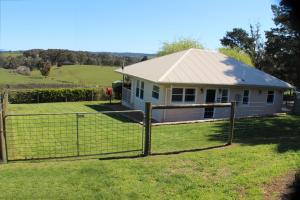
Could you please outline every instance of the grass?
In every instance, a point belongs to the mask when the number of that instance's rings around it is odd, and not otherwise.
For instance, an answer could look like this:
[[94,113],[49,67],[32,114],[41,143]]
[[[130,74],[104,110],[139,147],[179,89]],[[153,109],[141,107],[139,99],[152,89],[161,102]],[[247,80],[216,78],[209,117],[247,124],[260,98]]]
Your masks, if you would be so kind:
[[12,71],[6,69],[0,68],[0,84],[70,84],[91,85],[110,86],[113,81],[122,79],[120,75],[114,72],[114,67],[103,66],[83,65],[69,65],[58,68],[59,67],[52,67],[51,72],[49,77],[43,77],[38,70],[33,71],[31,75],[29,76],[20,75],[12,72]]
[[[31,162],[18,162],[0,166],[0,190],[2,199],[144,199],[263,199],[264,186],[272,182],[276,176],[284,176],[288,171],[298,169],[300,165],[300,117],[287,115],[282,117],[255,119],[238,121],[233,145],[229,147],[172,155],[154,156],[132,159],[106,160],[91,159],[87,160],[78,160]],[[185,143],[191,143],[195,136],[188,131],[199,130],[198,134],[217,131],[222,132],[226,130],[227,125],[222,123],[202,123],[204,124],[178,125],[163,127],[157,127],[153,131],[153,137],[163,142],[167,138],[180,136]],[[9,105],[12,113],[22,113],[27,112],[34,113],[51,111],[58,112],[62,109],[66,112],[81,111],[93,111],[102,109],[100,102],[64,103],[29,105]],[[197,138],[203,140],[201,144],[215,144],[224,140],[218,135],[212,134]],[[167,151],[166,147],[156,146],[156,150]],[[269,196],[277,196],[275,192]],[[185,146],[176,146],[180,149]],[[176,147],[175,143],[171,148]]]

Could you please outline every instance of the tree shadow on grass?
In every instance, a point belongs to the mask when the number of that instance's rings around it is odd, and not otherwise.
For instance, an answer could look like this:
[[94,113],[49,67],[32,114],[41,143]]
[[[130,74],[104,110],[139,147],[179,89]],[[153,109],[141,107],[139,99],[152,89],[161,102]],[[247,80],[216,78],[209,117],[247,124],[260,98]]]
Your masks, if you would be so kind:
[[113,109],[115,105],[116,106],[119,106],[119,104],[95,104],[91,105],[84,105],[86,106],[93,109],[94,110],[113,119],[117,120],[121,122],[128,123],[142,123],[143,121],[144,116],[142,112],[137,111],[123,110],[119,110],[117,111]]
[[[300,116],[292,116],[288,115],[283,117],[276,117],[254,118],[242,119],[236,120],[235,124],[234,137],[233,142],[242,144],[247,145],[277,144],[277,150],[280,154],[290,150],[295,151],[300,150]],[[228,131],[228,124],[222,123],[218,123],[216,126],[223,132]],[[214,141],[218,141],[221,139],[216,135],[211,135],[210,140]]]
[[300,172],[298,171],[295,175],[295,177],[293,181],[294,182],[289,183],[289,185],[287,187],[285,192],[281,195],[281,199],[284,200],[296,200],[300,199]]
[[108,104],[93,104],[91,105],[90,103],[89,105],[85,105],[85,106],[90,108],[98,112],[107,111],[111,111],[113,110],[106,105]]

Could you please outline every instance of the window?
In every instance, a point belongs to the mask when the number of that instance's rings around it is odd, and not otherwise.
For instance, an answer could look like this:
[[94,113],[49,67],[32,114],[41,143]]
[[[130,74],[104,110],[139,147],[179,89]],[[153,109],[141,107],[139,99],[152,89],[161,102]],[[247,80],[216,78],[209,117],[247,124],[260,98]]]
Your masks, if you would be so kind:
[[153,85],[152,96],[153,98],[158,99],[159,99],[159,87],[155,85]]
[[173,88],[172,91],[172,102],[195,102],[195,95],[196,97],[195,92],[196,92],[194,88],[184,88],[186,89],[180,88]]
[[138,98],[143,99],[144,97],[144,83],[142,80],[141,82],[138,80],[137,79],[136,86],[136,97],[140,97]]
[[274,100],[274,91],[268,91],[267,98],[267,103],[269,104],[273,104]]
[[227,103],[228,101],[228,89],[221,89],[221,103]]
[[185,102],[195,102],[195,89],[191,88],[186,88],[185,91],[185,99],[184,97]]
[[244,90],[243,95],[243,102],[241,103],[245,104],[249,104],[249,90]]
[[144,99],[144,83],[145,82],[141,81],[140,95],[140,99]]
[[172,91],[172,102],[182,102],[183,100],[183,88],[173,88]]
[[139,94],[140,89],[139,88],[140,82],[138,79],[136,82],[136,97],[139,97],[140,92]]

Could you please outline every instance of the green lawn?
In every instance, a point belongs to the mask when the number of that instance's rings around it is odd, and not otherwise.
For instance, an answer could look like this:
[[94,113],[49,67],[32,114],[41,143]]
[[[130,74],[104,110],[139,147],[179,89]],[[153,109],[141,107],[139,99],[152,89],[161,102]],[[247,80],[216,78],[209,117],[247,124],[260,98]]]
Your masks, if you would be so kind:
[[84,65],[68,65],[59,68],[57,67],[52,67],[50,74],[50,76],[46,78],[41,75],[39,71],[35,70],[30,76],[25,76],[14,73],[11,71],[6,69],[0,68],[0,85],[3,84],[70,84],[91,85],[110,86],[113,81],[122,79],[120,75],[114,72],[115,67],[102,66]]
[[[132,159],[102,160],[95,159],[79,160],[28,162],[18,162],[0,166],[0,190],[2,199],[263,199],[264,186],[272,182],[276,176],[284,176],[288,171],[298,169],[300,165],[300,117],[292,116],[283,116],[283,117],[242,120],[237,122],[234,142],[232,146],[207,150],[171,155],[163,155]],[[160,151],[164,152],[169,150],[184,149],[189,146],[195,147],[199,146],[220,144],[224,143],[224,137],[214,133],[226,133],[228,126],[224,121],[216,123],[208,123],[184,125],[172,125],[159,127],[154,127],[152,136],[155,144],[153,148],[156,152]],[[102,109],[100,102],[81,102],[79,103],[63,103],[28,105],[10,105],[10,112],[15,113],[21,113],[58,112],[92,112]],[[105,120],[119,120],[110,116],[106,116]]]

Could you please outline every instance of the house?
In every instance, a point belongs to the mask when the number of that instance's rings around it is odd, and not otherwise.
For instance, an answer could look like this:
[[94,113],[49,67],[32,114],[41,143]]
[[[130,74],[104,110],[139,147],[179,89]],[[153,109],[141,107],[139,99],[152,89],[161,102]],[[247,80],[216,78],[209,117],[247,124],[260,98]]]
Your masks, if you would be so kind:
[[[218,52],[196,49],[191,49],[137,63],[120,69],[115,71],[124,75],[124,86],[122,92],[122,104],[130,108],[144,110],[145,101],[157,105],[200,104],[205,103],[226,102],[237,101],[237,105],[236,116],[243,117],[257,115],[270,115],[281,111],[283,92],[294,88],[290,84],[259,70],[253,67],[246,65]],[[229,108],[220,108],[190,109],[185,109],[155,110],[152,117],[159,122],[189,120],[197,120],[213,118],[223,118],[229,116]]]

